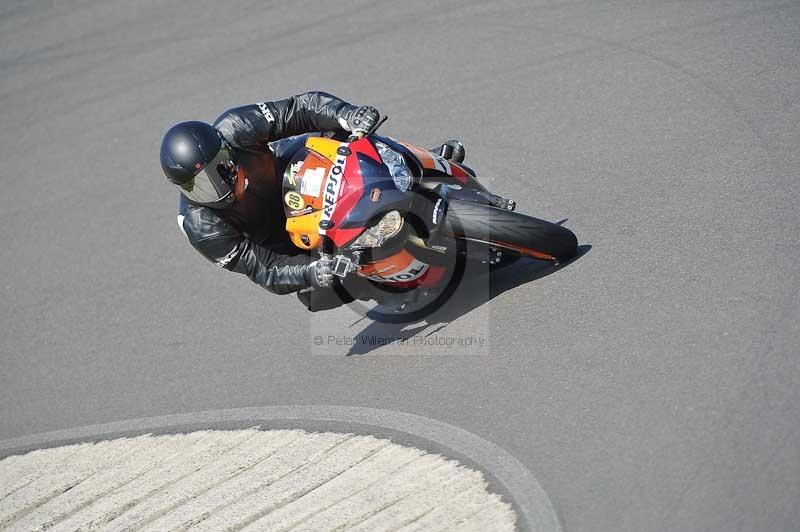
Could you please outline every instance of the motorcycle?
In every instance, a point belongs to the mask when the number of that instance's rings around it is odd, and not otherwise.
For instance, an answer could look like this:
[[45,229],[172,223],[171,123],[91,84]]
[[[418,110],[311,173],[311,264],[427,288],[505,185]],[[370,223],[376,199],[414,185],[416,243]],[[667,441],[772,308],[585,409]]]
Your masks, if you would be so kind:
[[479,182],[471,168],[446,158],[448,145],[444,145],[439,153],[372,132],[366,136],[351,136],[344,141],[323,137],[309,137],[288,165],[283,177],[282,191],[286,217],[286,230],[292,243],[298,248],[307,251],[317,250],[334,258],[334,274],[340,278],[354,274],[386,293],[405,293],[434,290],[453,285],[466,262],[496,265],[524,256],[557,264],[573,258],[577,252],[577,239],[570,230],[560,225],[515,212],[514,202],[491,193]]

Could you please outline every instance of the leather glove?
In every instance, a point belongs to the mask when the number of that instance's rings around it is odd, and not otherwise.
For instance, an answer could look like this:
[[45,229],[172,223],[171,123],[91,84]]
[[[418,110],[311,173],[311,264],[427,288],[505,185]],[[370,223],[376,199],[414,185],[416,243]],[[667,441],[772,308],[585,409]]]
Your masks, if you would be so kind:
[[354,134],[360,134],[365,135],[369,134],[379,121],[380,117],[380,113],[374,107],[368,106],[362,106],[354,109],[346,119],[347,129]]
[[334,260],[330,257],[324,256],[319,259],[309,264],[307,272],[310,283],[319,288],[326,288],[331,286],[333,282],[333,272]]

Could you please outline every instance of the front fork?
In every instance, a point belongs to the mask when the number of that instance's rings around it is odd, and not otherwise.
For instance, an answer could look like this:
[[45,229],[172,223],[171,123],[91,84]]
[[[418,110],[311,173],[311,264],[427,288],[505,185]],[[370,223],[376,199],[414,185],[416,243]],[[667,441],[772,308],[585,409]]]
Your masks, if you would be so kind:
[[[449,202],[453,201],[497,206],[488,196],[486,190],[475,190],[463,187],[438,183],[430,190],[424,203],[434,207],[422,213],[421,219],[429,221],[427,238],[421,238],[416,235],[410,235],[407,243],[417,248],[417,253],[411,253],[420,256],[421,260],[430,263],[437,263],[437,256],[444,256],[456,254],[487,264],[496,264],[500,262],[504,254],[504,250],[500,247],[487,242],[474,242],[467,245],[468,238],[458,238],[453,231],[453,223],[447,223]],[[433,226],[429,225],[432,220],[436,222]]]

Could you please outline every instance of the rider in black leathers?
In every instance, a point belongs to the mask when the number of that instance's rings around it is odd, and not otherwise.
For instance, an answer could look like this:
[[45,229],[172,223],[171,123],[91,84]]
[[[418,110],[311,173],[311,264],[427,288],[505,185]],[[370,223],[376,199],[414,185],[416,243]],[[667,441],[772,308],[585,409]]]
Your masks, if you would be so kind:
[[181,191],[178,221],[180,227],[196,250],[222,268],[247,275],[252,281],[274,293],[285,294],[308,288],[329,287],[332,282],[331,262],[325,258],[316,259],[290,245],[286,236],[284,211],[281,201],[281,181],[285,168],[297,150],[303,147],[307,134],[322,132],[369,132],[380,119],[377,110],[369,106],[357,107],[327,93],[310,92],[282,100],[238,107],[225,112],[211,125],[200,122],[185,122],[174,126],[166,133],[161,149],[161,163],[166,175]]

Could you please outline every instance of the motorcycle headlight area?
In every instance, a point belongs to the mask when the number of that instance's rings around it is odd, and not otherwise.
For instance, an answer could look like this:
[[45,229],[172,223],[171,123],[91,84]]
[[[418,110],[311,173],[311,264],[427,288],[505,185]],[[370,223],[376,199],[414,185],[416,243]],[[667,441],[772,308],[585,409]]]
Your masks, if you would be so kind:
[[388,168],[393,179],[395,186],[400,190],[404,192],[410,189],[412,182],[412,176],[403,156],[382,142],[374,142],[375,146],[383,162]]
[[386,241],[399,233],[403,224],[403,218],[399,211],[394,210],[386,213],[380,221],[375,225],[369,228],[349,246],[353,248],[365,248],[378,247]]

